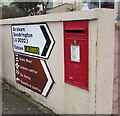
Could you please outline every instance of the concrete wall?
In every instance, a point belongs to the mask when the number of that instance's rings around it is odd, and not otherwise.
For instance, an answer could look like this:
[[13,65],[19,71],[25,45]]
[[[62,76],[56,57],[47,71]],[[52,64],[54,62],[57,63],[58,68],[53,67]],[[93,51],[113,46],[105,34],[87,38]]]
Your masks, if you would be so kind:
[[[0,24],[0,115],[2,115],[2,30],[1,21]],[[0,9],[0,19],[1,17],[2,11]]]
[[[1,21],[0,24],[0,79],[2,76],[2,30]],[[0,10],[0,12],[1,12],[1,11]]]
[[118,89],[120,86],[120,81],[119,83],[120,75],[120,46],[119,48],[120,44],[120,38],[119,40],[120,34],[120,25],[119,21],[118,21],[115,26],[116,27],[115,30],[115,50],[114,55],[115,53],[114,58],[115,56],[114,61],[114,77],[113,92],[113,114],[118,114],[118,110],[119,112],[120,115],[120,111],[118,109],[120,108],[119,102],[120,102],[119,98],[120,100],[120,92],[118,90],[120,89]]
[[[51,109],[56,113],[75,114],[108,114],[112,113],[112,98],[113,86],[114,52],[114,20],[115,16],[114,10],[104,9],[93,9],[95,10],[83,11],[55,14],[51,14],[40,16],[28,17],[15,19],[11,19],[3,20],[2,23],[3,23],[2,28],[3,50],[2,55],[3,61],[3,77],[7,79],[9,83],[10,83],[18,89],[23,91],[31,95],[34,100],[43,104]],[[15,76],[14,55],[12,49],[11,25],[11,24],[32,23],[38,23],[40,22],[47,22],[51,31],[56,42],[51,54],[50,58],[46,61],[53,77],[56,82],[50,93],[48,97],[46,98],[20,85],[16,84],[15,80]],[[63,21],[67,21],[70,20],[89,20],[89,91],[84,90],[74,86],[64,83],[64,44],[63,25]]]

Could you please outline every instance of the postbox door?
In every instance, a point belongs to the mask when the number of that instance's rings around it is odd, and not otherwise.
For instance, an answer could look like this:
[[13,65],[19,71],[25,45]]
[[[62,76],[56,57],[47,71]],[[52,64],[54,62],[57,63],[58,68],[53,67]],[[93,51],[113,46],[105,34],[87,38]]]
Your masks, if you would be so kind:
[[[78,21],[74,22],[75,21],[71,22],[65,22],[64,23],[65,30],[64,31],[65,36],[64,41],[64,45],[65,65],[65,83],[67,83],[84,89],[88,90],[88,21]],[[67,27],[67,30],[66,28],[66,23],[67,23],[67,26],[69,26],[72,24],[70,23],[76,24],[76,28],[75,29],[75,25],[73,25],[70,27],[69,28],[69,32]],[[74,29],[73,31],[71,30]],[[84,22],[84,26],[83,24]]]

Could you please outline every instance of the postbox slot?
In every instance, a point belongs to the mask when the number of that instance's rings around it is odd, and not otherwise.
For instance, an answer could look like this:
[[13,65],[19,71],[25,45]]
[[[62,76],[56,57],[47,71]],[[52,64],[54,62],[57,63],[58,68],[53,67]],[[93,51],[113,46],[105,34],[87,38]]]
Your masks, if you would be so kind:
[[73,41],[75,40],[80,41],[85,41],[85,39],[83,38],[79,38],[81,39],[77,38],[75,39],[71,37],[72,38],[68,37],[70,38],[66,38],[66,40]]
[[74,33],[81,34],[79,33],[84,34],[85,32],[85,30],[64,30],[68,33]]

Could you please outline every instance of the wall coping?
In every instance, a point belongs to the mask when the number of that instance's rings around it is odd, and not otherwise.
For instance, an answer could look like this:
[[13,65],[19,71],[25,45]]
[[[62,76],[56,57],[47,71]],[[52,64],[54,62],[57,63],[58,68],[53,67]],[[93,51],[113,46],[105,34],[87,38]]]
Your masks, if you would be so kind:
[[106,12],[110,11],[110,12],[114,10],[112,9],[113,10],[109,9],[101,9],[97,8],[95,9],[94,9],[82,11],[67,12],[63,13],[57,13],[44,15],[30,16],[17,18],[13,18],[0,20],[0,24],[4,25],[19,24],[34,23],[49,22],[59,22],[63,21],[78,20],[96,20],[98,17],[98,13],[101,13],[98,11],[108,11]]

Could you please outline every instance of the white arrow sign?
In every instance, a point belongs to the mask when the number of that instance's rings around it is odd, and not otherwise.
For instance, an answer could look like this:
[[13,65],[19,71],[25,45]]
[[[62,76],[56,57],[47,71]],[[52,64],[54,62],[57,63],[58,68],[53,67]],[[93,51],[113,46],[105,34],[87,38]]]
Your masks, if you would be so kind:
[[46,23],[42,23],[44,24],[37,24],[21,25],[12,25],[12,35],[13,47],[13,51],[16,52],[25,54],[38,57],[47,59],[48,58],[55,43],[55,42],[51,33]]
[[45,63],[43,60],[40,60],[41,63],[45,72],[46,76],[48,80],[43,90],[42,95],[45,96],[46,96],[52,84],[54,83],[51,76]]

